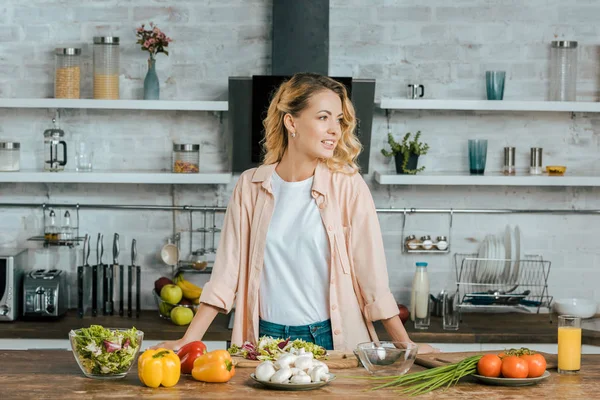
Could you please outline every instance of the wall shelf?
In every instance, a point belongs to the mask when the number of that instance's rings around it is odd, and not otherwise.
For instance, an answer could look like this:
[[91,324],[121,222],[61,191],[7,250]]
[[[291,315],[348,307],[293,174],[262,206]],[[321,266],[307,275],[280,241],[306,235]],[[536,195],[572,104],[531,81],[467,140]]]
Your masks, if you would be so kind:
[[19,172],[6,172],[0,173],[0,183],[104,183],[127,184],[227,184],[231,182],[232,178],[232,173],[212,173],[182,174],[157,171],[109,171],[87,172],[52,172],[23,171]]
[[186,101],[164,100],[106,100],[84,99],[40,99],[4,98],[0,100],[0,108],[39,108],[62,109],[112,109],[135,110],[162,110],[185,111],[228,111],[228,101]]
[[381,109],[396,110],[458,110],[481,111],[522,111],[555,112],[600,112],[600,102],[568,102],[546,101],[519,101],[505,100],[499,101],[477,100],[417,100],[397,98],[382,98],[378,104]]
[[520,175],[507,176],[500,173],[488,173],[484,175],[471,175],[467,173],[452,172],[446,173],[423,173],[415,175],[387,174],[375,171],[375,181],[382,185],[419,185],[434,186],[438,185],[459,186],[555,186],[559,187],[576,186],[580,186],[591,187],[600,186],[600,174],[567,174],[563,176],[550,176],[546,174],[540,175],[530,175],[526,174]]

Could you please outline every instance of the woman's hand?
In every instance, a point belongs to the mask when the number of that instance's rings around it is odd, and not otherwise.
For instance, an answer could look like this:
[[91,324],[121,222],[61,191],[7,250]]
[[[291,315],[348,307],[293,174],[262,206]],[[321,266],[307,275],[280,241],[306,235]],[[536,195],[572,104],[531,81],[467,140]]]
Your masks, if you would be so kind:
[[174,341],[168,341],[162,342],[150,347],[150,349],[155,349],[162,348],[170,350],[172,350],[176,353],[182,345],[182,344],[179,339]]
[[428,344],[418,344],[418,354],[424,354],[435,353],[439,353],[440,351],[439,349],[435,348]]

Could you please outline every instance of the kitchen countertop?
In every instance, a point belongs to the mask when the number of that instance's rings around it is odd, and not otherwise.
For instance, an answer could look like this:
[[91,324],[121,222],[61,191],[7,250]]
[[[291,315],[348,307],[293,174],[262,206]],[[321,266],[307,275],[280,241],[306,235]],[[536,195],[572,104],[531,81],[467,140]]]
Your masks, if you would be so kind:
[[[463,314],[463,318],[459,331],[444,331],[441,327],[441,319],[432,317],[430,329],[416,331],[411,323],[407,323],[406,327],[412,339],[417,342],[442,343],[557,343],[557,326],[556,316],[552,314],[552,321],[548,314],[530,314],[512,313],[510,314]],[[139,319],[116,316],[103,316],[78,318],[75,310],[70,310],[64,317],[58,320],[0,322],[0,339],[67,339],[69,330],[96,324],[118,328],[129,328],[133,326],[145,332],[145,340],[171,340],[181,338],[187,327],[177,326],[159,317],[157,311],[147,310],[143,311]],[[229,315],[219,314],[208,330],[203,340],[208,341],[229,341],[232,333],[228,328]],[[600,345],[600,319],[584,320],[582,344]],[[380,323],[375,324],[381,340],[389,339],[389,336]]]
[[[70,351],[58,350],[30,350],[26,351],[0,351],[0,383],[2,387],[2,397],[9,399],[82,399],[137,398],[160,399],[205,398],[245,398],[260,399],[285,398],[349,398],[404,398],[393,390],[386,389],[364,393],[371,385],[366,381],[348,376],[367,376],[365,369],[332,370],[338,378],[321,389],[305,392],[288,392],[267,390],[249,378],[252,368],[238,368],[233,379],[225,384],[209,384],[194,381],[190,376],[182,376],[178,384],[171,388],[148,388],[141,385],[137,376],[137,365],[133,366],[126,378],[115,380],[96,380],[87,378],[83,375]],[[583,355],[581,373],[570,375],[558,375],[554,370],[548,379],[536,385],[518,388],[510,387],[486,386],[467,378],[456,386],[445,390],[440,390],[422,397],[440,400],[461,398],[500,398],[539,399],[543,398],[562,399],[581,399],[596,398],[600,388],[600,355]],[[411,372],[422,370],[420,366],[414,366]]]

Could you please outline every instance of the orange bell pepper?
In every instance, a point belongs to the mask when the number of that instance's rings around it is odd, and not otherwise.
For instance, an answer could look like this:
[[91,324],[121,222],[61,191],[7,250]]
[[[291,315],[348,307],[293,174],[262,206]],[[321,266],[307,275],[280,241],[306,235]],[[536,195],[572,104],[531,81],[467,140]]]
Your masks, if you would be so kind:
[[195,359],[192,371],[193,378],[199,381],[214,383],[224,383],[229,381],[235,374],[235,366],[230,354],[227,350],[214,350],[216,351],[209,352]]
[[180,359],[172,350],[162,349],[147,350],[138,358],[138,375],[141,383],[149,387],[156,388],[160,386],[169,387],[174,386],[180,380]]

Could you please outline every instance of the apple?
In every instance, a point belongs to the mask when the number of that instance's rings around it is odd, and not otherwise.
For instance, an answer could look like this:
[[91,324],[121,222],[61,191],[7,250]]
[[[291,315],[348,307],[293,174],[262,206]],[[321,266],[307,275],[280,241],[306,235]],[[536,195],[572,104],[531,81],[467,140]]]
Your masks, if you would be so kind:
[[409,318],[409,309],[405,306],[401,304],[398,304],[399,312],[400,310],[399,317],[404,325]]
[[154,282],[154,285],[156,293],[160,294],[163,287],[168,284],[173,284],[172,280],[166,277],[162,277],[160,278]]
[[168,303],[173,304],[177,304],[182,300],[183,294],[182,290],[179,286],[172,284],[167,284],[161,289],[160,296],[162,300]]
[[182,298],[180,302],[179,301],[179,305],[192,306],[192,301],[188,300],[190,299]]
[[192,320],[194,316],[193,311],[189,308],[181,306],[177,306],[171,310],[170,316],[173,323],[180,326],[184,325],[188,325]]

